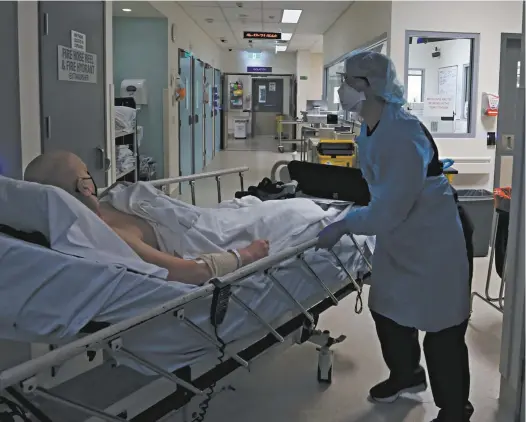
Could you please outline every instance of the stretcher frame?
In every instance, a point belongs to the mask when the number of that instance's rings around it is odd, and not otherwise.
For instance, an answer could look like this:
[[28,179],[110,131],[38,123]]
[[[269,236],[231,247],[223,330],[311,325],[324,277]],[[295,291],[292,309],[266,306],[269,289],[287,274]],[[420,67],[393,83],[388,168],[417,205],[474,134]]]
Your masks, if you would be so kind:
[[[362,282],[372,269],[370,261],[352,234],[351,239],[369,270],[363,277],[353,277],[335,252],[330,252],[346,278],[346,283],[336,291],[331,290],[304,259],[304,253],[316,246],[316,238],[257,261],[223,277],[216,278],[185,295],[166,302],[142,314],[103,328],[97,322],[95,329],[87,327],[91,333],[60,347],[56,347],[45,354],[0,372],[0,393],[5,392],[9,395],[40,422],[53,421],[31,401],[36,396],[80,411],[98,420],[120,422],[126,421],[143,422],[157,421],[177,411],[182,411],[184,422],[190,419],[185,410],[192,399],[197,396],[213,398],[215,384],[238,368],[250,369],[252,363],[266,352],[292,338],[294,343],[301,344],[307,342],[317,344],[319,353],[318,368],[318,381],[330,383],[332,379],[332,346],[343,341],[345,336],[333,338],[328,331],[316,330],[319,316],[330,307],[339,305],[339,301],[353,292],[357,292],[356,313],[361,312],[361,302]],[[38,374],[83,354],[94,356],[100,349],[115,359],[119,354],[147,368],[177,389],[153,405],[136,413],[127,409],[112,413],[64,398],[38,385]],[[189,366],[171,373],[127,350],[120,335],[169,313],[173,314],[175,323],[185,324],[217,349],[222,357],[214,368],[194,378]],[[185,317],[184,307],[201,298],[214,295],[226,298],[225,313],[229,306],[240,306],[252,318],[258,321],[266,333],[260,340],[237,352],[232,351],[218,336],[214,337]],[[287,322],[275,327],[268,323],[230,290],[232,286],[257,273],[263,272],[283,294],[284,300],[288,300],[296,309],[297,315]],[[307,274],[319,287],[324,294],[324,299],[308,308],[295,299],[274,274],[273,267],[292,258],[298,259]],[[188,181],[192,189],[192,201],[195,205],[195,180],[216,177],[219,203],[221,199],[220,175],[238,173],[243,187],[243,174],[248,167],[231,169],[155,181],[152,185],[159,187]],[[218,312],[217,308],[211,310],[211,315]],[[212,387],[212,393],[205,392]]]

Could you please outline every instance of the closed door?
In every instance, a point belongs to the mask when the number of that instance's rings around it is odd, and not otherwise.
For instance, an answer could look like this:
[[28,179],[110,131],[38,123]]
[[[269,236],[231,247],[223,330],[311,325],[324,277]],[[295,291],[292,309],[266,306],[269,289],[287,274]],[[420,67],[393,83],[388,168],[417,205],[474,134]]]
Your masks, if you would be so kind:
[[214,122],[213,109],[213,90],[214,70],[211,66],[206,66],[205,71],[205,79],[206,83],[205,88],[207,96],[207,103],[205,103],[205,166],[210,163],[213,157],[214,149],[214,130],[213,126]]
[[252,79],[252,132],[253,136],[273,136],[277,134],[276,115],[283,113],[283,105],[284,101],[283,94],[283,79],[272,79],[262,78],[262,79]]
[[495,187],[511,186],[514,148],[516,138],[519,134],[515,133],[518,126],[517,122],[520,116],[519,113],[524,111],[520,106],[520,101],[524,102],[524,98],[521,99],[519,93],[519,85],[520,72],[525,70],[521,67],[520,57],[521,53],[521,34],[502,34],[499,86],[499,112],[497,129],[497,139],[495,169],[495,177],[494,181]]
[[180,175],[186,176],[194,173],[193,142],[193,124],[192,85],[192,57],[180,49],[179,56],[179,72],[182,84],[185,86],[186,97],[179,103],[179,161]]
[[194,157],[194,173],[198,173],[202,171],[204,166],[204,118],[203,120],[204,112],[203,92],[204,82],[204,66],[203,62],[197,59],[193,59],[193,100],[194,114],[193,135]]
[[222,98],[221,79],[221,75],[220,70],[214,69],[214,84],[215,88],[214,93],[214,131],[214,149],[215,153],[219,152],[221,147],[221,112]]
[[22,178],[21,140],[20,131],[19,80],[18,53],[18,36],[17,13],[18,3],[13,1],[1,1],[0,6],[0,25],[3,33],[0,39],[0,48],[3,58],[2,71],[0,81],[0,90],[5,100],[0,102],[0,126],[2,130],[2,138],[0,142],[0,175],[16,178]]
[[110,165],[105,152],[106,138],[106,120],[104,57],[104,2],[86,1],[65,2],[53,1],[39,2],[40,34],[40,71],[42,130],[42,148],[44,152],[63,150],[73,152],[85,162],[97,184],[104,186],[107,181],[106,175]]

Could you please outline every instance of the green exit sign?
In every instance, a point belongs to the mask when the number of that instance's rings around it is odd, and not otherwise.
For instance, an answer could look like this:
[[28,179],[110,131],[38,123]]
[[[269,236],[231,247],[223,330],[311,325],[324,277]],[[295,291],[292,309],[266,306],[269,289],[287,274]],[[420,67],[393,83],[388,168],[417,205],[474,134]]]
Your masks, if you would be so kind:
[[300,76],[300,80],[308,80],[308,76]]

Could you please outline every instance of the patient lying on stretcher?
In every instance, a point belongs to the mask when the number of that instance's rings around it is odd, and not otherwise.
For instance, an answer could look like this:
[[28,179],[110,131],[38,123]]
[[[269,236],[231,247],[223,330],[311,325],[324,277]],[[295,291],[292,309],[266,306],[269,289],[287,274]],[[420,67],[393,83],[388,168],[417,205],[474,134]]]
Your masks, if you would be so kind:
[[[222,276],[268,255],[269,249],[269,243],[265,240],[253,240],[248,246],[226,252],[222,251],[215,252],[203,250],[199,251],[197,259],[183,259],[184,250],[179,257],[176,248],[170,248],[159,243],[163,243],[159,228],[152,219],[133,212],[124,212],[118,209],[109,201],[99,201],[96,192],[96,186],[86,166],[78,156],[68,152],[55,152],[41,155],[32,161],[26,169],[24,176],[25,180],[33,182],[55,186],[65,190],[80,201],[96,214],[110,227],[146,262],[167,269],[169,279],[191,284],[202,284],[213,277]],[[120,197],[117,193],[117,202],[123,202],[122,191]]]

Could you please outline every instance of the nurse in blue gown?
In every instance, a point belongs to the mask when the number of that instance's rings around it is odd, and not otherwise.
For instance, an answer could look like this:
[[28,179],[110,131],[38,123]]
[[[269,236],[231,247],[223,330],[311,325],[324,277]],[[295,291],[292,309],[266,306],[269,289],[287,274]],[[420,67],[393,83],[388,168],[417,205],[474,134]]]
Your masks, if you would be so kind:
[[[439,413],[436,422],[468,422],[474,410],[469,399],[470,374],[465,336],[469,316],[470,280],[466,241],[452,189],[445,175],[428,170],[439,161],[433,148],[434,141],[417,118],[404,110],[404,90],[397,78],[393,63],[387,56],[372,52],[360,52],[347,59],[339,96],[344,109],[358,114],[362,121],[361,132],[357,139],[360,167],[371,191],[370,205],[351,210],[344,219],[328,226],[319,234],[318,247],[330,249],[346,234],[376,235],[369,303],[385,362],[390,372],[389,378],[370,389],[370,399],[379,402],[394,402],[403,392],[416,392],[426,390],[429,381]],[[418,331],[425,331],[424,348],[429,377],[420,364],[421,350],[418,339]]]

